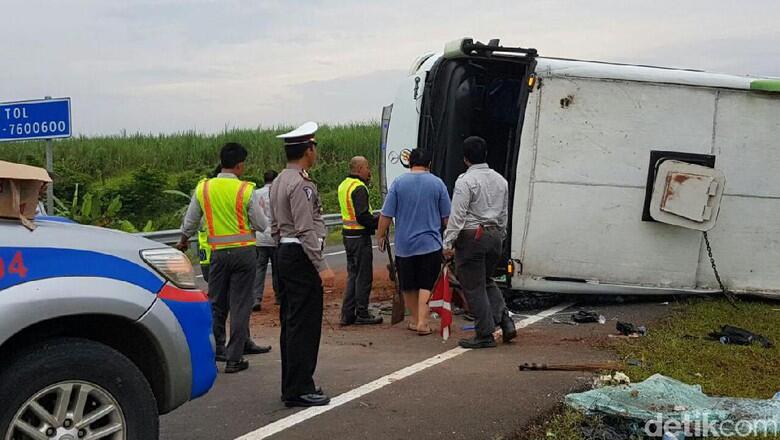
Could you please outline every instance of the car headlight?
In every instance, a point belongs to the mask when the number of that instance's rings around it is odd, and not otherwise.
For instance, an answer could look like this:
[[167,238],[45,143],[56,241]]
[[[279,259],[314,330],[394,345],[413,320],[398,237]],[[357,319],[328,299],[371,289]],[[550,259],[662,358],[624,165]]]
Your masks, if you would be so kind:
[[192,265],[188,257],[183,253],[173,248],[164,248],[162,249],[153,249],[141,251],[141,256],[143,260],[170,282],[183,289],[196,289],[194,272]]

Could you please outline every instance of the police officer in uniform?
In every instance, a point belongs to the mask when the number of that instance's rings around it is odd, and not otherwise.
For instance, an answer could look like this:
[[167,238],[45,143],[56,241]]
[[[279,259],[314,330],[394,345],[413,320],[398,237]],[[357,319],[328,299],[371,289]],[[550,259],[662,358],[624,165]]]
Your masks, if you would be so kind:
[[468,169],[456,179],[453,193],[452,208],[443,241],[444,255],[451,258],[454,254],[458,278],[476,322],[475,337],[459,341],[460,346],[466,348],[488,348],[496,345],[492,335],[497,326],[501,326],[504,342],[508,342],[517,336],[515,325],[508,313],[503,297],[492,276],[501,258],[502,244],[506,234],[508,211],[508,185],[506,179],[487,165],[487,146],[485,140],[477,136],[471,136],[463,141],[464,162]]
[[[196,187],[182,225],[182,237],[176,247],[184,252],[188,247],[189,237],[197,233],[204,217],[207,234],[207,243],[211,250],[208,286],[212,304],[213,328],[217,345],[217,357],[223,356],[227,363],[224,373],[235,373],[248,368],[248,362],[241,356],[246,353],[262,353],[270,351],[270,347],[257,346],[249,340],[249,320],[253,301],[252,288],[254,280],[256,259],[254,230],[263,231],[267,226],[258,202],[253,198],[254,184],[239,180],[244,171],[244,163],[248,154],[246,149],[238,143],[226,143],[220,153],[221,171],[216,178],[202,180]],[[229,311],[231,319],[230,339],[225,349],[225,322]]]
[[371,178],[371,170],[369,161],[361,155],[351,158],[349,176],[343,180],[338,188],[338,197],[343,223],[342,231],[344,247],[346,252],[348,275],[347,285],[344,293],[340,325],[345,326],[355,324],[370,325],[383,323],[382,318],[373,316],[367,311],[373,280],[373,253],[371,235],[376,231],[378,224],[378,217],[373,215],[369,201],[368,184]]
[[282,369],[282,399],[287,407],[305,407],[326,405],[331,401],[314,382],[313,377],[316,366],[320,342],[323,313],[323,286],[332,286],[334,279],[333,271],[327,266],[323,256],[324,241],[326,230],[321,214],[321,205],[317,189],[307,172],[316,162],[317,154],[314,134],[319,126],[313,122],[307,122],[293,131],[277,136],[284,140],[288,165],[273,182],[270,194],[272,221],[272,235],[278,244],[277,259],[279,273],[281,334],[280,338]]

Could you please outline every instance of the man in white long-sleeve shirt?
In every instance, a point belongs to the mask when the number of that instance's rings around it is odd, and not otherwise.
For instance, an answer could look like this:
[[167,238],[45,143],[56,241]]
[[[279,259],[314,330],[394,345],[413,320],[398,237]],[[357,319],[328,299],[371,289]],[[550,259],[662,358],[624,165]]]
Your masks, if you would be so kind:
[[264,297],[265,281],[268,264],[270,263],[272,267],[272,284],[275,296],[275,303],[280,305],[279,298],[279,291],[276,260],[276,243],[272,236],[270,226],[272,222],[271,216],[270,197],[270,190],[272,183],[279,173],[273,170],[269,170],[264,173],[264,187],[257,189],[254,193],[258,200],[261,210],[269,227],[264,231],[256,231],[257,268],[254,286],[255,302],[252,310],[258,311],[262,309],[262,302]]
[[467,348],[486,348],[496,346],[492,335],[496,327],[500,325],[505,343],[517,336],[514,324],[508,313],[504,299],[492,276],[501,258],[502,246],[506,233],[508,213],[508,185],[506,179],[486,165],[487,147],[485,140],[475,135],[464,140],[464,162],[469,169],[458,177],[454,187],[451,213],[444,236],[444,255],[451,258],[454,254],[458,278],[472,313],[476,317],[475,337],[461,340],[458,345]]

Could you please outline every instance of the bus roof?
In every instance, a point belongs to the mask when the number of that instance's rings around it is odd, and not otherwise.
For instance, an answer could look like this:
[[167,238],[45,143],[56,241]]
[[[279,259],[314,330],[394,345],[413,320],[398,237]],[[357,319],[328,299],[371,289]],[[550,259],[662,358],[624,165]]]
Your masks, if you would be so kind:
[[673,84],[708,87],[776,92],[780,91],[780,78],[766,78],[713,73],[695,70],[591,61],[585,61],[569,59],[538,57],[536,70],[537,74],[543,77],[571,77],[608,79]]

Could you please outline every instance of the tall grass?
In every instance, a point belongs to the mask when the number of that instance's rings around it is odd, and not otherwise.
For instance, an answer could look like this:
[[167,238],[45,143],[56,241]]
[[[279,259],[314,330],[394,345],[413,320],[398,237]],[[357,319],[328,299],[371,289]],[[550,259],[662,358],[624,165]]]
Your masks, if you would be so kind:
[[[248,169],[250,174],[261,174],[267,168],[281,169],[285,163],[282,143],[275,136],[286,131],[292,127],[280,127],[269,129],[236,129],[213,135],[207,135],[190,132],[168,135],[149,135],[143,134],[97,137],[76,137],[55,142],[55,166],[92,175],[98,178],[117,176],[146,166],[157,170],[176,173],[185,170],[211,169],[217,164],[219,147],[226,142],[240,142],[249,150]],[[377,123],[357,123],[352,124],[321,127],[317,133],[320,158],[320,165],[314,169],[344,164],[354,155],[366,155],[373,164],[377,162],[379,150],[379,127]],[[29,142],[0,144],[0,160],[40,165],[44,163],[45,141],[31,141]]]
[[[55,141],[55,193],[60,199],[70,200],[77,187],[107,201],[119,195],[123,203],[121,216],[142,225],[151,220],[157,228],[177,227],[180,220],[177,212],[183,201],[162,193],[166,188],[190,193],[199,179],[209,174],[219,162],[219,150],[225,142],[239,142],[249,150],[245,179],[261,183],[263,172],[269,169],[281,170],[286,162],[282,142],[275,136],[293,127],[236,129],[217,134],[209,135],[190,132],[168,135],[141,134],[93,137],[79,137]],[[351,157],[358,155],[366,156],[374,167],[374,175],[378,177],[380,127],[378,123],[368,122],[321,127],[317,133],[319,161],[310,173],[319,188],[326,212],[338,212],[337,186],[348,173],[348,163]],[[45,145],[42,140],[20,143],[0,143],[0,160],[43,166]],[[371,199],[376,209],[381,203],[378,192],[372,190]]]

